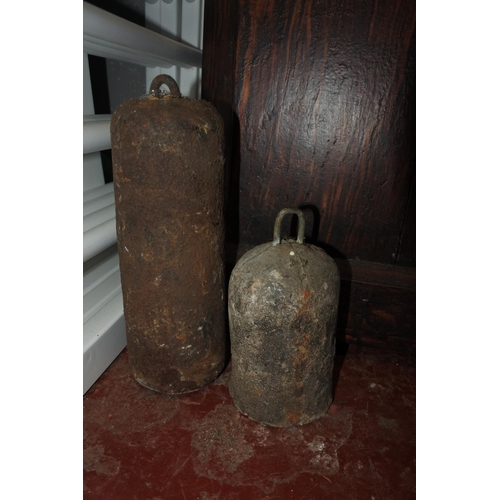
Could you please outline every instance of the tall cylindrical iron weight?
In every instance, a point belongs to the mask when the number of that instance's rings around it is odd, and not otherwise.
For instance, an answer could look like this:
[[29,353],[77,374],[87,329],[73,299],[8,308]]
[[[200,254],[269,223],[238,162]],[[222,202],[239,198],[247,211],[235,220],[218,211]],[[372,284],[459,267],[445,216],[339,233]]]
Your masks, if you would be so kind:
[[[111,124],[111,135],[118,246],[129,359],[133,375],[138,382],[151,389],[172,394],[196,390],[213,381],[223,369],[225,358],[224,229],[223,210],[224,184],[223,155],[223,122],[214,107],[205,101],[181,97],[176,81],[165,75],[153,79],[149,95],[123,102],[114,112]],[[161,91],[163,83],[170,88],[169,95]]]
[[[332,401],[333,364],[340,281],[337,267],[333,259],[318,247],[304,243],[305,218],[301,210],[285,209],[279,213],[275,223],[274,240],[250,250],[238,261],[230,277],[228,297],[232,363],[229,389],[235,404],[246,416],[265,424],[281,427],[305,424],[325,415]],[[280,238],[281,218],[290,213],[298,214],[299,224],[297,240]]]

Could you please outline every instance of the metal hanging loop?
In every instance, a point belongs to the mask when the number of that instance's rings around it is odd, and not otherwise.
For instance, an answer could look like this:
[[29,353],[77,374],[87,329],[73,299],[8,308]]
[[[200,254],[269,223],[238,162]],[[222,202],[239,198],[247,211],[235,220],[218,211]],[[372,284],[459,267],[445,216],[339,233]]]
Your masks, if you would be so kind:
[[151,83],[149,92],[158,98],[162,98],[165,94],[160,91],[160,87],[164,84],[168,87],[170,91],[170,95],[175,98],[179,98],[182,97],[177,83],[171,76],[164,74],[160,74],[153,79]]
[[280,211],[276,218],[274,227],[274,231],[273,246],[277,246],[281,243],[281,239],[280,235],[281,231],[281,223],[284,216],[290,214],[296,214],[299,219],[299,225],[296,243],[303,244],[304,239],[305,227],[305,217],[303,213],[300,209],[293,209],[287,208]]

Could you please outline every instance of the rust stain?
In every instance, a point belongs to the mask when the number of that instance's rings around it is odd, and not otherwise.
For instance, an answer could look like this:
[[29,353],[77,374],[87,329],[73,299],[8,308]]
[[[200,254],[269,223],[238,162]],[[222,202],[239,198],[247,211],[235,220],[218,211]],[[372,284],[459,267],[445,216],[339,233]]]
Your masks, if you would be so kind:
[[287,416],[288,419],[295,425],[299,422],[300,416],[299,414],[293,413],[288,413]]
[[299,346],[298,349],[298,354],[295,358],[293,362],[293,366],[296,367],[308,359],[307,354],[307,350],[304,346]]

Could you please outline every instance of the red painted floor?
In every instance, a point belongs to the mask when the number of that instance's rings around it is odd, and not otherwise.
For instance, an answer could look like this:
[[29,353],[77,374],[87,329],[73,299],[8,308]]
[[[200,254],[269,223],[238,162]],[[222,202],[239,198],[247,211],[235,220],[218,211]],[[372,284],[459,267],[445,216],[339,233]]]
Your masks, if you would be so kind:
[[153,392],[137,384],[129,374],[126,349],[115,361],[84,397],[84,499],[155,500],[171,499],[192,500],[353,499],[402,500],[415,498],[415,356],[350,345],[345,353],[336,355],[334,402],[326,416],[305,426],[288,429],[266,427],[240,414],[233,404],[227,388],[230,366],[214,383],[198,392],[172,397]]

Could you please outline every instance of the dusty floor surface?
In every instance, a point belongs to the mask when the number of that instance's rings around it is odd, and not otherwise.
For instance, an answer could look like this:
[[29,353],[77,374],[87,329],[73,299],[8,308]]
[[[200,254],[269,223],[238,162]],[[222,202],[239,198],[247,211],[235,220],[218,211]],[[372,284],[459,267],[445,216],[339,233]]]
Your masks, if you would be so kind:
[[171,499],[192,500],[353,499],[402,500],[415,498],[415,357],[371,348],[350,346],[335,357],[334,382],[334,402],[325,416],[305,426],[287,429],[270,428],[253,421],[238,412],[233,403],[227,387],[230,367],[212,384],[199,391],[180,396],[166,396],[141,387],[130,375],[126,349],[115,361],[84,397],[84,499],[155,500]]

